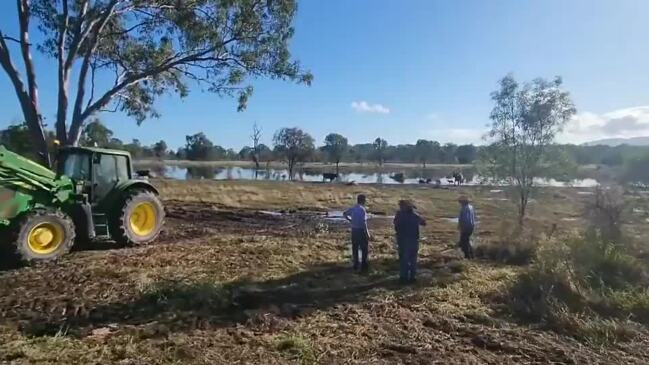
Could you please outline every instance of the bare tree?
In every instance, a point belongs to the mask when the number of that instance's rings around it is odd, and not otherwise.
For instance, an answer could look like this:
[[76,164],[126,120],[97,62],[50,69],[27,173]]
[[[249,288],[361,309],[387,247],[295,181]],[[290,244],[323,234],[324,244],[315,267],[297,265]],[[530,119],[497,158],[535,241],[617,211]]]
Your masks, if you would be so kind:
[[256,171],[260,169],[260,142],[262,130],[261,130],[256,122],[253,125],[253,131],[251,137],[253,144],[253,148],[251,156],[253,161],[255,164]]

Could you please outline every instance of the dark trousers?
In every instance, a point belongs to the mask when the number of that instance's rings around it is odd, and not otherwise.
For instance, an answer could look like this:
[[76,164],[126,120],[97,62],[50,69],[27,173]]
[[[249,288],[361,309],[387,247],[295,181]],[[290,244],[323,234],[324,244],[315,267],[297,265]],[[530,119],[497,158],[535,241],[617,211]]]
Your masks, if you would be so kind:
[[462,250],[466,259],[473,259],[474,255],[473,250],[471,244],[471,237],[473,233],[473,227],[460,228],[460,238],[459,245]]
[[[352,254],[353,266],[354,270],[359,270],[359,268],[364,271],[368,269],[368,238],[366,229],[352,229],[351,233],[352,249]],[[360,260],[359,259],[359,250],[361,255]]]
[[417,261],[419,245],[417,240],[411,240],[407,241],[398,242],[399,262],[400,280],[403,282],[409,282],[414,280],[416,276],[417,266]]

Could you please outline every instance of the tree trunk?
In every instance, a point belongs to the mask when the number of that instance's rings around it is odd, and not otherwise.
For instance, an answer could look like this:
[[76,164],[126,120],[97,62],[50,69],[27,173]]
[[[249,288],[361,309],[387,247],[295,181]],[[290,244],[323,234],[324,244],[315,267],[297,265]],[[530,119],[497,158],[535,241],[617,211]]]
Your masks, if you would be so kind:
[[294,161],[290,159],[289,158],[288,164],[289,176],[289,180],[292,181],[293,181],[293,175]]
[[521,193],[519,205],[519,225],[522,227],[524,224],[524,222],[526,214],[526,208],[528,201],[528,194],[526,191],[522,190],[521,189]]
[[79,141],[81,136],[82,128],[82,122],[76,122],[74,120],[71,126],[67,137],[67,141],[66,145],[73,146],[78,146]]
[[341,161],[336,161],[336,175],[339,175],[339,162]]

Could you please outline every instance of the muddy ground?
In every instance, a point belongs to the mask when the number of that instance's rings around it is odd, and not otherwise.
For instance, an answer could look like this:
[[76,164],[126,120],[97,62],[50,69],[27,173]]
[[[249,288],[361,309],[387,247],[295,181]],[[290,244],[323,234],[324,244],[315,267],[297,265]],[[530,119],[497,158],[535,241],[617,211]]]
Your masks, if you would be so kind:
[[[0,273],[0,362],[16,364],[162,364],[411,363],[519,364],[524,363],[649,363],[649,337],[644,333],[628,341],[604,345],[585,342],[512,319],[497,300],[521,268],[482,260],[463,262],[454,247],[455,225],[442,219],[454,213],[457,191],[430,191],[414,187],[404,189],[373,187],[369,191],[376,199],[370,210],[379,214],[370,222],[374,236],[371,245],[371,272],[365,276],[351,272],[346,224],[324,218],[328,209],[340,209],[360,188],[287,186],[271,200],[252,194],[257,189],[272,189],[275,185],[244,184],[232,187],[226,183],[204,183],[204,194],[198,197],[186,183],[161,183],[167,211],[167,224],[157,244],[142,247],[120,248],[100,242],[76,251],[59,261],[27,267],[4,267]],[[391,227],[390,204],[403,195],[422,201],[421,210],[430,220],[423,233],[419,281],[415,286],[399,287]],[[564,190],[548,194],[537,204],[553,209],[548,226],[559,224],[566,229],[577,224],[576,207],[588,195]],[[497,193],[475,191],[476,203],[484,217],[480,237],[497,235],[500,209],[504,203]],[[220,194],[236,194],[249,193],[250,204]]]

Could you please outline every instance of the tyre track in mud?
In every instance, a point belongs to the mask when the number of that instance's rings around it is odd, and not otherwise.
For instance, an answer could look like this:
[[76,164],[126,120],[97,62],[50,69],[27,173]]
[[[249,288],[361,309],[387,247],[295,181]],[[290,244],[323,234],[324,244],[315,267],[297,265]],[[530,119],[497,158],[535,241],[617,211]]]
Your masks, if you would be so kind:
[[[283,363],[274,359],[273,344],[262,339],[289,330],[294,326],[302,326],[305,332],[326,334],[330,330],[338,337],[338,356],[322,357],[323,363],[338,363],[343,358],[356,358],[350,362],[401,363],[459,362],[474,363],[597,363],[616,362],[639,363],[648,356],[637,343],[606,350],[595,349],[551,332],[536,331],[510,323],[499,324],[479,318],[451,317],[424,307],[416,289],[395,289],[389,284],[378,289],[391,294],[377,302],[372,300],[376,279],[351,276],[337,265],[326,270],[294,274],[284,273],[287,278],[263,280],[262,291],[245,291],[246,298],[254,303],[235,313],[243,318],[221,318],[213,312],[220,310],[220,289],[212,286],[186,286],[182,280],[199,275],[218,281],[222,275],[213,270],[238,270],[237,261],[243,256],[252,273],[263,270],[266,259],[264,237],[273,237],[293,245],[296,237],[317,237],[319,242],[330,236],[319,248],[333,250],[330,241],[346,239],[346,225],[323,221],[323,212],[292,211],[285,214],[271,214],[249,209],[234,209],[214,204],[167,200],[165,204],[167,212],[167,223],[157,243],[145,246],[120,248],[110,246],[75,252],[59,261],[0,272],[0,328],[9,333],[32,337],[63,335],[86,341],[96,328],[113,330],[113,336],[136,336],[145,347],[150,339],[165,338],[175,332],[191,333],[198,352],[216,346],[215,340],[224,341],[229,349],[223,356],[234,358],[251,347],[269,347],[268,363]],[[421,265],[434,276],[444,276],[455,259],[438,256],[428,250]],[[380,239],[373,252],[384,256],[391,255],[390,220],[384,219],[375,222]],[[169,302],[160,302],[160,292],[150,293],[150,286],[161,281],[169,281],[176,292]],[[441,235],[431,239],[431,245],[439,246],[453,233],[452,229],[442,228],[427,232]],[[349,340],[361,348],[350,346],[344,338],[346,326],[357,333]],[[333,295],[338,291],[346,292],[343,304],[336,304]],[[392,258],[385,264],[377,262],[378,270],[392,270]],[[625,349],[639,356],[626,356]],[[370,323],[359,323],[359,318],[366,318]],[[323,329],[313,328],[322,320]],[[287,251],[305,248],[288,246]],[[293,289],[291,282],[301,283]],[[439,290],[448,284],[440,282]],[[347,304],[348,296],[355,300]]]
[[239,209],[233,210],[210,204],[165,201],[167,218],[165,227],[157,242],[151,245],[120,248],[109,242],[99,242],[78,250],[56,262],[39,263],[30,267],[10,268],[0,272],[0,325],[5,325],[26,333],[42,335],[58,333],[70,319],[92,320],[93,309],[107,303],[126,302],[140,291],[137,276],[152,271],[180,266],[197,267],[209,264],[219,247],[210,247],[211,251],[199,258],[191,248],[204,245],[215,237],[232,236],[269,235],[283,237],[308,234],[313,229],[330,229],[318,226],[323,220],[315,213],[298,213],[282,215],[271,215],[252,210]]

